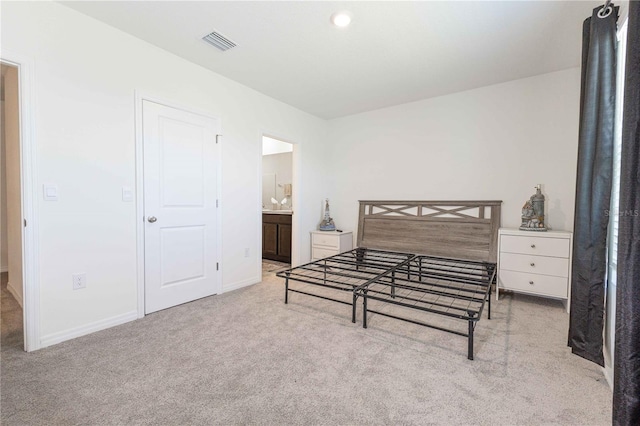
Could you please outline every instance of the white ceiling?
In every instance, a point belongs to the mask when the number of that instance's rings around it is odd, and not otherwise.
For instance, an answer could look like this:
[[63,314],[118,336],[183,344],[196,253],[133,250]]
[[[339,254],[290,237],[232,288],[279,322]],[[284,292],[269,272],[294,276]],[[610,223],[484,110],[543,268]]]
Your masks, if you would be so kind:
[[[63,3],[68,6],[276,99],[317,116],[328,119],[578,66],[580,62],[582,23],[599,1],[426,2],[288,2],[88,1]],[[223,53],[200,39],[215,29],[238,45]],[[338,10],[349,10],[354,18],[347,30],[334,27],[328,19]]]

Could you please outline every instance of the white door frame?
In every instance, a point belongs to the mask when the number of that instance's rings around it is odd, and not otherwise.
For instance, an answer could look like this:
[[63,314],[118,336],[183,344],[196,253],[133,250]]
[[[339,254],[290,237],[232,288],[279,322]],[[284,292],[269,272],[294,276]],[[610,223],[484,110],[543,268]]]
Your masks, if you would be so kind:
[[216,237],[217,254],[219,259],[218,282],[219,294],[222,290],[223,267],[222,258],[222,212],[223,208],[222,193],[222,125],[220,117],[216,115],[171,101],[146,94],[136,90],[135,95],[135,146],[136,168],[136,251],[137,273],[137,306],[138,318],[143,318],[145,314],[145,259],[144,255],[145,237],[144,183],[143,123],[142,110],[143,101],[148,101],[194,114],[217,120],[219,124],[217,140],[217,196],[219,203],[216,226],[218,231]]
[[30,352],[40,348],[40,312],[38,230],[38,211],[36,182],[38,182],[35,150],[35,128],[33,118],[33,93],[32,88],[34,72],[33,61],[29,58],[3,50],[0,59],[3,64],[18,67],[19,97],[19,115],[21,170],[21,203],[22,215],[28,226],[23,227],[22,242],[23,300],[23,324],[24,350]]
[[259,211],[258,230],[257,234],[258,236],[257,245],[259,254],[257,257],[257,270],[258,282],[262,280],[262,186],[263,176],[262,169],[262,157],[263,137],[269,137],[293,145],[292,160],[292,229],[291,266],[299,265],[301,256],[300,251],[300,234],[299,236],[301,214],[299,209],[303,202],[300,198],[302,193],[301,188],[300,170],[301,148],[300,144],[294,142],[290,139],[282,136],[275,132],[265,131],[260,132],[260,140],[258,153],[259,157],[258,190],[258,204]]

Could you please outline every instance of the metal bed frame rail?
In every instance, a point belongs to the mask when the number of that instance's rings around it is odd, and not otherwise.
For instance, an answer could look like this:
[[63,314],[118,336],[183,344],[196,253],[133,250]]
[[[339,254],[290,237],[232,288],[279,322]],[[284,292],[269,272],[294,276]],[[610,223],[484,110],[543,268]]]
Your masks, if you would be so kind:
[[[474,332],[475,327],[482,314],[485,302],[488,301],[488,319],[491,319],[491,290],[496,278],[496,267],[495,263],[452,259],[429,256],[415,256],[354,289],[354,293],[363,298],[363,327],[367,329],[367,314],[372,313],[463,336],[468,338],[468,359],[473,360]],[[385,306],[389,305],[438,314],[451,318],[468,321],[468,332],[464,333],[457,330],[420,321],[414,319],[369,308],[368,300],[384,302]]]
[[[363,327],[367,328],[370,313],[436,329],[468,338],[468,359],[473,360],[474,349],[474,331],[484,309],[484,305],[488,300],[488,319],[491,318],[491,291],[496,279],[496,263],[455,259],[362,248],[356,249],[279,272],[277,276],[285,279],[285,304],[289,303],[289,292],[297,293],[352,306],[352,322],[356,323],[356,310],[358,297],[363,297]],[[402,312],[409,310],[428,312],[469,322],[467,333],[450,328],[421,321],[394,313],[384,312],[380,309],[371,309],[368,301],[379,301],[390,307],[397,307]],[[329,289],[352,293],[351,302],[290,287],[290,280]]]
[[[358,287],[374,281],[379,278],[405,264],[415,256],[414,254],[359,248],[279,272],[275,275],[285,279],[285,304],[288,304],[290,292],[303,294],[352,306],[352,322],[356,323],[356,302],[360,294],[354,291]],[[352,299],[351,303],[338,299],[309,292],[303,290],[290,288],[289,280],[352,293]]]

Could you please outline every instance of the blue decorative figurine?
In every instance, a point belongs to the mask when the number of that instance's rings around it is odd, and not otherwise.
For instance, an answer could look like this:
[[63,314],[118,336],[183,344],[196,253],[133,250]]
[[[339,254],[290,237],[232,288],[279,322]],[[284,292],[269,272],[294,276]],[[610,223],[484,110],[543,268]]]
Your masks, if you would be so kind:
[[335,231],[336,227],[333,220],[330,216],[330,212],[329,203],[328,199],[326,199],[325,206],[324,218],[321,222],[319,226],[319,230],[322,231]]

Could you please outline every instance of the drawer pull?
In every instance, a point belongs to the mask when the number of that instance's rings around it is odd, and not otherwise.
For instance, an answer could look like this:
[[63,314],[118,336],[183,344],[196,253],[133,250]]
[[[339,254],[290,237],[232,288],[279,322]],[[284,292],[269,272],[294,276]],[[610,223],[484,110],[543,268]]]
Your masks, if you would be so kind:
[[535,249],[536,248],[535,244],[531,244],[531,248]]
[[534,284],[534,281],[529,281],[529,284],[532,285]]
[[530,263],[530,265],[531,267],[535,267],[535,263],[531,262],[533,263]]

